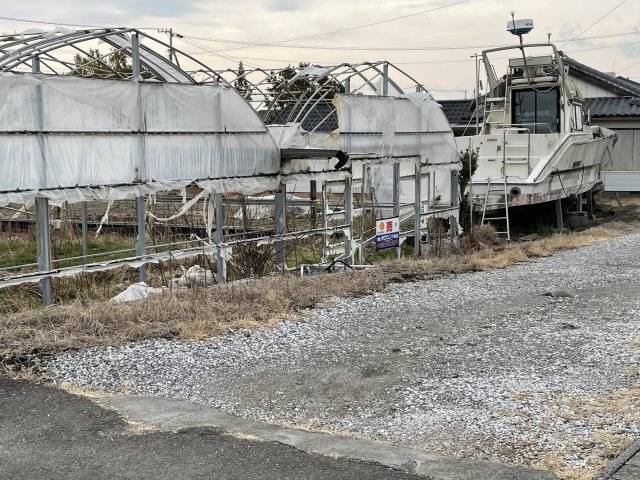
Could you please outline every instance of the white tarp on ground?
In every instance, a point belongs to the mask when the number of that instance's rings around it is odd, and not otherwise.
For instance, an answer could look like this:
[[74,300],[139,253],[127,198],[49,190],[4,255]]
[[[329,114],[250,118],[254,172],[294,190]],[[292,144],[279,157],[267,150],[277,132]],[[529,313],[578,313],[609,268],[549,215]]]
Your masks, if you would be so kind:
[[279,168],[279,154],[276,144],[255,112],[234,89],[223,86],[203,86],[88,79],[60,76],[2,73],[0,77],[0,161],[0,204],[28,202],[38,191],[55,201],[60,194],[70,201],[128,196],[130,191],[151,193],[172,186],[176,188],[199,179],[201,185],[217,191],[233,189],[253,193],[274,188]]

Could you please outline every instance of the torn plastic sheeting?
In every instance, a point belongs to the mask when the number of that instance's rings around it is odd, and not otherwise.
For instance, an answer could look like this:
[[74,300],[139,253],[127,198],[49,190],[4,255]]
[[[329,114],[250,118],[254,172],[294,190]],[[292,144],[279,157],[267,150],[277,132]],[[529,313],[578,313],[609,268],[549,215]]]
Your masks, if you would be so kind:
[[298,73],[291,82],[296,78],[306,76],[315,77],[316,81],[326,76],[330,71],[330,69],[317,66],[313,65],[308,65],[300,71]]
[[184,215],[197,203],[204,197],[209,193],[203,190],[191,200],[187,202],[181,207],[180,211],[173,215],[169,217],[165,218],[158,217],[151,212],[147,212],[147,216],[157,221],[164,222],[168,222],[178,218]]
[[117,303],[122,303],[141,300],[153,295],[158,295],[163,293],[163,288],[156,288],[148,286],[145,282],[140,282],[129,286],[123,291],[114,297],[109,301]]
[[172,288],[187,287],[193,287],[200,286],[198,287],[211,286],[217,282],[217,275],[199,265],[195,265],[187,269],[181,266],[183,273],[179,278],[173,278],[170,283]]
[[276,189],[280,181],[278,176],[255,177],[224,179],[210,179],[163,182],[153,182],[131,185],[91,187],[82,187],[24,192],[10,192],[0,193],[0,206],[6,206],[11,204],[24,205],[33,205],[36,197],[46,198],[52,206],[62,206],[66,203],[71,204],[83,202],[129,200],[166,191],[177,190],[193,184],[210,193],[222,193],[237,192],[245,194],[254,194]]
[[300,123],[288,123],[284,125],[268,125],[268,129],[277,144],[280,148],[305,148],[309,145],[304,135],[304,132]]

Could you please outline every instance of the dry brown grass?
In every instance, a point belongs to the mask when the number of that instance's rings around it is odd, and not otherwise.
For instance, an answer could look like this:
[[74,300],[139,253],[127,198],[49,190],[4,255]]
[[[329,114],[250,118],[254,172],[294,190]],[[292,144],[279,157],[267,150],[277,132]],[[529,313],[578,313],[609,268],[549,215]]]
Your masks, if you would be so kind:
[[428,279],[450,274],[507,267],[519,262],[590,244],[636,230],[637,223],[615,222],[578,233],[562,234],[525,243],[490,245],[493,240],[490,232],[482,232],[483,241],[474,240],[479,250],[468,249],[466,253],[418,260],[406,259],[384,263],[370,270],[313,277],[281,276],[264,278],[238,284],[177,292],[147,299],[143,301],[118,304],[105,301],[73,304],[18,312],[0,317],[0,363],[11,370],[31,365],[39,357],[65,350],[93,346],[116,345],[147,338],[177,338],[193,340],[226,333],[231,329],[258,329],[271,327],[282,319],[328,301],[333,297],[361,296],[385,290],[389,284]]
[[[537,463],[536,467],[552,471],[557,475],[560,480],[590,480],[603,470],[609,462],[627,448],[635,439],[631,436],[612,431],[611,424],[637,424],[640,420],[640,383],[626,388],[622,388],[601,396],[590,398],[577,398],[562,407],[558,405],[552,407],[557,416],[568,421],[587,420],[596,429],[589,439],[581,443],[567,447],[562,451],[558,451],[547,454]],[[569,456],[570,451],[577,452],[586,460],[586,466],[575,466],[568,463],[565,459]],[[629,344],[630,348],[640,348],[640,339],[635,338],[630,340]]]
[[[598,203],[612,208],[627,207],[640,206],[640,195],[627,195],[621,194],[616,198],[615,194],[611,193],[606,194],[602,195],[598,198]],[[617,202],[619,198],[620,203]]]

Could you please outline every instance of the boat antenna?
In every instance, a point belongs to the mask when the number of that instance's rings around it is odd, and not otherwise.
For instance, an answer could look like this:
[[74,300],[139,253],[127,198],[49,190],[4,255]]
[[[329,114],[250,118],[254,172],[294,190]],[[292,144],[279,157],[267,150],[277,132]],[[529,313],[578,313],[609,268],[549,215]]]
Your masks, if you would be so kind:
[[524,64],[524,72],[529,84],[533,83],[529,73],[524,47],[523,36],[529,33],[534,29],[533,20],[529,19],[515,20],[515,11],[511,12],[512,21],[508,23],[507,28],[509,32],[519,37],[520,47]]

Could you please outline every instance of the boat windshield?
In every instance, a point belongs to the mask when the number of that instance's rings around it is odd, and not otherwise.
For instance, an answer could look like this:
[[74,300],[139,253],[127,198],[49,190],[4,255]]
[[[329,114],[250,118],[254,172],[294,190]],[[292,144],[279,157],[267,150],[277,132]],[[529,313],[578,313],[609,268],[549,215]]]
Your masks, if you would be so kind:
[[558,87],[542,89],[520,89],[512,91],[512,123],[529,129],[531,133],[558,133],[560,129],[560,124],[559,91]]

